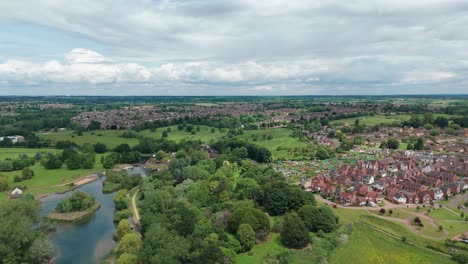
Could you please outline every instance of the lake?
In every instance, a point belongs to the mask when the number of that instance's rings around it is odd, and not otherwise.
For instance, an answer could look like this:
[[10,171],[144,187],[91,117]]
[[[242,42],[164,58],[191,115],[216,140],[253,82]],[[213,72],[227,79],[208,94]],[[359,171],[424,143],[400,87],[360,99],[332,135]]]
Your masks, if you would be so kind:
[[57,230],[51,234],[51,238],[57,258],[57,264],[74,263],[99,263],[112,250],[115,245],[113,238],[113,234],[115,230],[113,222],[114,204],[112,200],[115,193],[107,194],[102,194],[102,183],[105,178],[100,179],[63,194],[54,194],[42,199],[42,215],[46,216],[49,212],[53,211],[60,200],[71,195],[75,191],[82,191],[94,196],[97,202],[101,204],[101,208],[96,213],[89,217],[74,223],[56,223]]

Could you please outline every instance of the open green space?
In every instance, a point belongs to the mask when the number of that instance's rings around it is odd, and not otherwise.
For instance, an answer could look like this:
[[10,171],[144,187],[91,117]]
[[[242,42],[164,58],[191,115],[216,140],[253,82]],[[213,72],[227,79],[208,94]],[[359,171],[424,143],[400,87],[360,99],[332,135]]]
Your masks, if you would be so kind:
[[[264,147],[268,148],[272,153],[273,159],[283,158],[285,159],[290,158],[287,150],[277,150],[278,147],[304,147],[308,144],[295,138],[291,137],[293,131],[287,128],[272,128],[270,129],[252,130],[244,132],[243,134],[237,137],[247,141],[252,142]],[[271,136],[270,140],[267,136]]]
[[123,131],[113,130],[96,130],[98,131],[85,132],[81,135],[74,134],[72,131],[63,131],[57,132],[41,133],[37,134],[41,139],[50,142],[51,144],[55,144],[59,141],[64,141],[68,140],[73,142],[79,145],[86,143],[94,144],[99,142],[104,144],[111,148],[112,148],[125,143],[131,146],[137,145],[139,141],[137,138],[125,138],[121,137]]
[[[60,141],[64,141],[68,140],[74,142],[79,145],[86,143],[94,144],[99,142],[104,144],[111,148],[112,148],[125,143],[135,147],[139,142],[138,137],[162,138],[163,131],[171,130],[167,134],[166,139],[178,142],[183,139],[188,140],[200,140],[206,142],[220,138],[226,135],[226,132],[220,132],[218,128],[212,133],[212,127],[200,125],[193,128],[194,134],[185,130],[178,130],[177,126],[172,126],[157,128],[156,131],[145,130],[138,132],[131,131],[137,136],[133,138],[125,138],[121,136],[126,130],[100,130],[83,132],[81,136],[72,132],[74,131],[63,131],[57,132],[39,133],[38,135],[41,139],[48,142],[53,145]],[[197,131],[196,127],[201,129]]]
[[334,263],[406,263],[455,263],[449,258],[428,250],[414,246],[392,238],[380,232],[367,227],[359,223],[353,224],[353,231],[348,243],[346,246],[341,247],[334,253],[329,262]]
[[238,254],[236,259],[236,263],[241,264],[259,263],[263,263],[266,257],[270,254],[277,254],[283,251],[289,250],[281,245],[280,239],[280,235],[276,233],[273,233],[270,238],[266,241],[260,244],[255,246],[251,251],[246,253]]
[[[62,168],[50,170],[46,169],[38,162],[28,168],[34,171],[34,177],[20,182],[14,182],[13,180],[15,175],[21,175],[21,170],[6,172],[0,172],[0,175],[4,175],[7,176],[10,187],[18,186],[22,187],[26,186],[26,191],[31,192],[36,195],[66,190],[70,186],[59,186],[52,188],[44,188],[46,187],[60,185],[91,174],[95,172],[99,172],[104,170],[100,161],[102,154],[96,154],[96,161],[93,169],[86,169],[68,170],[64,164]],[[33,149],[36,151],[40,151],[40,149]],[[27,153],[26,150],[22,155]]]
[[[154,133],[148,130],[141,131],[137,134],[148,137],[160,138],[162,137],[162,133],[168,129],[170,129],[166,139],[171,140],[177,142],[181,141],[182,139],[189,140],[200,140],[204,142],[209,142],[209,141],[218,139],[226,135],[226,132],[220,132],[219,129],[214,128],[214,132],[211,132],[212,128],[213,127],[201,125],[194,125],[193,130],[195,134],[188,132],[184,129],[179,131],[176,125],[165,127],[158,128]],[[201,130],[197,131],[196,127],[197,129],[198,126]]]
[[61,150],[53,149],[48,149],[40,148],[42,149],[34,148],[0,148],[0,160],[4,159],[9,158],[13,159],[18,157],[21,155],[26,155],[30,157],[34,156],[38,153],[43,154],[52,153],[56,153],[60,151]]
[[[365,116],[354,118],[350,118],[331,121],[331,124],[337,125],[338,124],[343,124],[347,123],[349,125],[353,125],[356,119],[359,119],[361,125],[374,126],[374,125],[385,124],[392,124],[396,122],[398,123],[400,122],[409,120],[411,117],[411,115],[405,114],[400,114],[398,115],[383,115]],[[439,116],[447,118],[451,118],[455,117],[454,115],[444,114],[434,114],[434,117],[439,117]]]

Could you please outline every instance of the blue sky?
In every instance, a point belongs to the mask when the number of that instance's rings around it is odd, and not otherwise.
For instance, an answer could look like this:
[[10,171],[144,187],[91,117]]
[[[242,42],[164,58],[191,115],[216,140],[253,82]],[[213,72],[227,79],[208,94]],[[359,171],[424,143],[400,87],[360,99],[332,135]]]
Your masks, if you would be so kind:
[[64,1],[48,0],[32,1],[0,1],[0,95],[240,95],[405,94],[468,93],[468,2],[447,0],[385,1],[381,0],[325,1],[244,0],[232,1],[202,0],[164,0],[160,1],[140,0]]

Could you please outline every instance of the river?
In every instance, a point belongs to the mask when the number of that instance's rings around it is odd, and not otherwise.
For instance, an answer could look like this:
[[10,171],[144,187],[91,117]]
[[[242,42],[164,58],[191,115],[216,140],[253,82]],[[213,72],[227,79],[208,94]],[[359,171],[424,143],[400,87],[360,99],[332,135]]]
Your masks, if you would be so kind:
[[[102,185],[104,177],[82,186],[72,191],[61,194],[54,194],[41,199],[42,205],[42,216],[46,216],[50,212],[54,210],[58,202],[64,198],[69,196],[75,191],[82,191],[94,196],[97,202],[101,204],[101,208],[93,215],[85,219],[72,223],[63,223],[57,222],[56,226],[57,230],[51,234],[51,240],[54,246],[55,254],[57,258],[57,264],[65,264],[100,263],[103,258],[110,253],[116,244],[113,238],[115,228],[113,222],[114,208],[113,198],[116,193],[106,194],[102,193]],[[146,175],[146,170],[141,167],[133,167],[126,170],[129,175],[136,174],[141,174],[144,178]]]
[[112,250],[115,245],[113,238],[113,234],[115,230],[113,222],[114,204],[112,200],[115,193],[107,194],[102,194],[102,183],[105,178],[100,179],[82,186],[72,191],[62,194],[54,194],[41,199],[42,203],[42,215],[44,216],[53,211],[59,201],[64,198],[69,196],[75,191],[82,191],[94,196],[97,202],[101,204],[101,208],[94,214],[86,219],[73,223],[56,223],[57,230],[51,234],[51,240],[54,246],[55,254],[57,257],[57,264],[90,263],[99,263]]

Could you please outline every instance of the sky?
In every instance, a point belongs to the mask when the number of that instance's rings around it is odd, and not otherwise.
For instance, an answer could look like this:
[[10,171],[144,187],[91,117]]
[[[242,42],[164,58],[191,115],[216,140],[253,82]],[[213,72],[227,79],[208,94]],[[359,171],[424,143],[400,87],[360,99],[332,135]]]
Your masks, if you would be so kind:
[[98,0],[17,0],[13,1],[0,1],[0,95],[319,95],[468,94],[468,1],[436,0],[331,0],[327,1],[275,0]]

